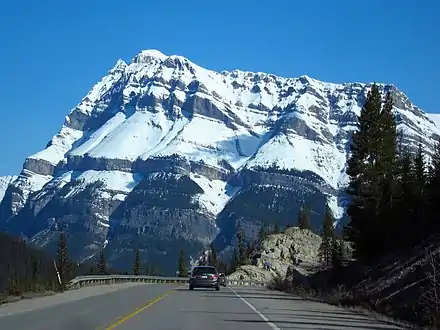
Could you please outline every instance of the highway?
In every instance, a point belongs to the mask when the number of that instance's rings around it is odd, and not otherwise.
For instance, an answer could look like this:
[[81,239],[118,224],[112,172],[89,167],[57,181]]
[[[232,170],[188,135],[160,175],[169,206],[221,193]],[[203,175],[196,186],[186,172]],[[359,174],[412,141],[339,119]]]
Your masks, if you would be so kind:
[[112,329],[125,330],[171,330],[175,329],[196,330],[222,330],[231,329],[254,330],[303,329],[402,329],[403,328],[379,322],[362,315],[330,305],[309,301],[290,295],[257,287],[235,287],[221,288],[221,291],[198,289],[190,292],[186,285],[129,283],[82,288],[61,294],[11,303],[0,306],[0,329],[59,330],[95,329],[108,330]]

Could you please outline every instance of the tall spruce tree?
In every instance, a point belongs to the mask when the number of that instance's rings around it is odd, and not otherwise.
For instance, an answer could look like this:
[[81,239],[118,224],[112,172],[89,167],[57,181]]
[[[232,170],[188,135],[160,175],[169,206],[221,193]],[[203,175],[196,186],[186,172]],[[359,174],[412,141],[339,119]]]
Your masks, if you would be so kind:
[[140,275],[141,273],[141,264],[140,255],[140,251],[141,250],[137,249],[135,251],[135,257],[132,270],[134,275]]
[[309,229],[310,231],[310,209],[307,205],[306,207],[302,207],[299,212],[298,219],[298,227],[302,229]]
[[377,245],[378,255],[391,249],[394,245],[392,233],[394,226],[390,220],[394,215],[396,211],[397,183],[398,172],[397,163],[397,139],[398,137],[396,125],[396,120],[393,111],[393,99],[390,90],[386,94],[383,106],[380,113],[379,130],[381,137],[378,150],[378,159],[376,172],[380,185],[380,194],[379,217],[376,229],[380,232],[378,237],[379,241]]
[[32,254],[31,257],[31,291],[38,291],[40,282],[40,276],[38,260],[36,256]]
[[274,231],[273,229],[274,234],[279,234],[280,232],[280,228],[279,221],[276,221],[274,225]]
[[422,145],[419,143],[417,152],[414,158],[414,171],[413,169],[414,177],[414,192],[413,201],[414,205],[413,214],[413,222],[415,231],[416,232],[412,231],[413,235],[413,245],[419,243],[423,238],[425,234],[425,228],[429,227],[429,223],[426,218],[425,214],[426,208],[426,202],[427,198],[426,194],[427,182],[427,177],[425,160]]
[[106,261],[105,256],[103,248],[100,252],[100,254],[98,262],[97,267],[99,274],[103,275],[107,274],[107,272]]
[[240,260],[239,253],[237,247],[235,247],[232,255],[230,261],[229,267],[228,268],[228,272],[230,273],[234,273],[232,272],[236,271],[237,267],[240,266]]
[[322,235],[322,240],[321,244],[319,248],[319,256],[326,265],[330,265],[332,261],[332,255],[334,247],[333,245],[335,237],[333,225],[334,219],[332,212],[327,203],[325,209],[325,214],[323,223],[323,227],[321,237]]
[[267,232],[266,226],[264,222],[262,222],[258,235],[258,247],[261,247],[263,242],[266,238],[268,233]]
[[427,227],[427,230],[434,231],[440,231],[440,170],[440,141],[438,141],[435,146],[434,152],[432,156],[431,163],[429,170],[428,183],[426,189],[426,195],[428,212],[429,224]]
[[218,268],[218,263],[217,252],[214,243],[211,243],[210,250],[211,261],[211,265],[216,266],[214,267]]
[[241,226],[240,222],[237,222],[236,231],[237,246],[238,256],[238,262],[237,266],[244,265],[246,261],[246,244],[245,239],[244,232]]
[[414,167],[413,158],[407,147],[403,147],[399,152],[399,156],[398,169],[399,175],[397,178],[398,193],[396,203],[396,211],[393,217],[389,219],[393,230],[389,232],[391,233],[394,241],[394,246],[396,250],[405,249],[411,246],[413,231],[411,230],[414,211]]
[[[347,212],[350,219],[347,230],[349,238],[355,245],[356,256],[365,261],[371,261],[378,255],[381,248],[383,239],[380,218],[380,210],[383,184],[387,167],[386,163],[391,158],[384,155],[389,147],[382,146],[384,137],[383,131],[387,117],[381,113],[381,95],[376,84],[373,84],[367,95],[366,101],[360,113],[357,131],[353,133],[350,146],[351,156],[348,161],[346,170],[350,180],[347,192],[351,197]],[[380,163],[384,158],[385,164]],[[376,247],[379,242],[380,248]]]
[[183,249],[180,250],[180,251],[178,267],[179,275],[179,277],[188,277],[188,270],[187,270],[185,254]]
[[58,246],[57,251],[57,266],[61,281],[60,287],[61,291],[65,289],[68,282],[72,279],[73,275],[72,273],[73,269],[73,264],[71,259],[69,255],[67,244],[67,240],[64,232],[61,232],[60,234]]

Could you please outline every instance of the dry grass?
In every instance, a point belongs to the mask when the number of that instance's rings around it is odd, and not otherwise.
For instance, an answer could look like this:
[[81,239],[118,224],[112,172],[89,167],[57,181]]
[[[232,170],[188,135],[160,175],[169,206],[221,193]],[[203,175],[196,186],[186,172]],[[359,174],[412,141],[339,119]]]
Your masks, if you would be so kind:
[[286,279],[279,278],[275,278],[268,286],[269,289],[287,292],[301,297],[305,299],[321,302],[349,309],[352,311],[359,313],[380,321],[401,326],[408,329],[417,329],[421,327],[412,324],[404,320],[392,317],[378,310],[377,306],[369,298],[365,292],[357,292],[348,288],[344,285],[340,284],[330,288],[322,289],[316,289],[299,284],[295,284],[294,281],[286,281]]

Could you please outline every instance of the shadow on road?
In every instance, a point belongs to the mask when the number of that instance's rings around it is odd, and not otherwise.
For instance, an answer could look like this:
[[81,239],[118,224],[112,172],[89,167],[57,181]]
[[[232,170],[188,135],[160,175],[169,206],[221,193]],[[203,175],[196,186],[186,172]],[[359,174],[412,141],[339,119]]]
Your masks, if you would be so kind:
[[[295,297],[278,296],[267,295],[263,296],[263,295],[258,296],[252,295],[248,295],[240,293],[241,294],[239,295],[245,299],[258,299],[271,300],[275,300],[294,301],[303,300],[303,299]],[[218,293],[213,293],[212,295],[210,294],[205,295],[208,297],[217,297],[228,298],[237,299],[239,298],[232,293],[228,294]]]
[[[332,315],[320,316],[314,316],[310,314],[298,313],[293,310],[289,310],[289,314],[286,310],[286,313],[274,313],[265,311],[264,315],[268,317],[274,316],[283,317],[288,317],[293,316],[296,318],[316,320],[323,321],[328,320],[354,322],[359,322],[375,324],[377,325],[377,321],[368,319],[368,318],[357,317],[357,315],[337,316]],[[209,314],[246,315],[255,315],[255,312],[244,313],[240,312],[219,312],[196,310],[189,310],[184,312],[186,313]]]
[[[377,330],[390,329],[390,327],[385,325],[384,326],[376,325],[356,325],[352,324],[348,325],[345,323],[336,323],[320,322],[318,319],[317,322],[307,321],[299,321],[301,320],[293,321],[284,321],[280,320],[278,321],[274,320],[276,321],[272,321],[284,329],[290,328],[295,329],[304,329],[304,325],[305,326],[315,325],[314,329],[324,329],[328,330],[329,327],[334,328],[339,328],[343,329],[347,327],[360,329],[371,330]],[[268,323],[267,321],[261,320],[247,320],[227,319],[222,320],[226,322],[239,323]],[[285,326],[290,325],[292,326]],[[239,325],[236,326],[239,327]]]

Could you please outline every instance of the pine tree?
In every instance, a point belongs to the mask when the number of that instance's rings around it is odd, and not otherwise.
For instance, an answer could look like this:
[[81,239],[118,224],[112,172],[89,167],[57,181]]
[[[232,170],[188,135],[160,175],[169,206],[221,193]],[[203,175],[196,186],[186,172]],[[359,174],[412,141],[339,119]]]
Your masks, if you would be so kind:
[[310,211],[309,207],[304,207],[306,208],[301,208],[301,209],[298,216],[298,227],[302,229],[309,229],[310,231]]
[[414,208],[413,223],[415,226],[416,232],[413,232],[413,244],[418,244],[424,235],[424,228],[428,228],[429,224],[425,217],[426,203],[427,195],[426,197],[427,177],[426,168],[422,144],[419,144],[417,153],[414,159],[414,181],[413,179],[414,187],[414,194],[413,198]]
[[319,248],[319,255],[321,259],[326,265],[330,265],[332,259],[332,255],[334,247],[333,245],[335,237],[333,225],[334,221],[334,217],[328,205],[326,203],[324,222],[323,220],[322,240],[321,244]]
[[240,263],[239,253],[237,247],[236,248],[235,246],[234,251],[231,257],[230,264],[228,268],[229,273],[234,273],[232,272],[236,271],[237,267],[240,266],[239,261]]
[[378,160],[376,164],[376,171],[377,179],[380,185],[380,194],[379,213],[377,227],[378,235],[377,240],[378,254],[388,251],[394,247],[394,243],[392,233],[393,228],[391,219],[394,215],[396,211],[396,198],[398,193],[396,181],[398,176],[397,165],[397,140],[398,136],[397,131],[395,117],[393,113],[393,99],[390,91],[388,91],[385,98],[384,104],[380,112],[379,129],[381,136],[380,143],[378,149]]
[[40,278],[38,261],[35,255],[31,255],[31,268],[32,266],[31,273],[31,290],[34,291],[38,291],[39,286],[40,282]]
[[342,266],[342,262],[344,258],[343,249],[343,242],[338,242],[336,238],[333,238],[333,239],[331,243],[331,260],[332,267],[336,269]]
[[106,263],[104,252],[103,248],[100,253],[99,260],[97,265],[98,273],[102,275],[107,274]]
[[135,258],[132,270],[134,275],[140,275],[141,273],[141,268],[140,253],[139,249],[136,249],[135,252]]
[[266,238],[267,236],[267,232],[266,227],[264,222],[262,222],[259,232],[258,237],[258,246],[261,247],[263,242]]
[[[350,148],[351,156],[347,164],[347,173],[350,179],[349,186],[347,192],[351,197],[347,212],[350,219],[347,230],[349,238],[355,245],[357,257],[365,261],[371,261],[382,252],[385,239],[383,225],[379,219],[389,212],[384,212],[383,193],[385,189],[389,199],[393,194],[392,187],[385,187],[392,182],[392,165],[395,160],[396,138],[395,121],[393,124],[392,103],[391,93],[387,94],[383,112],[381,105],[381,95],[376,84],[372,85],[359,117],[358,130],[353,133]],[[394,145],[394,154],[392,149]]]
[[184,251],[182,248],[180,251],[179,261],[178,265],[179,277],[188,277],[188,272],[187,270],[185,256]]
[[218,271],[226,274],[228,272],[228,268],[227,264],[223,263],[225,262],[219,261]]
[[147,263],[145,267],[145,275],[148,276],[153,276],[155,272],[154,267]]
[[208,251],[207,260],[207,265],[212,265],[212,259],[211,250]]
[[274,234],[279,234],[280,232],[280,228],[279,223],[280,222],[276,221],[274,227]]
[[431,163],[428,176],[428,183],[426,189],[426,197],[427,203],[429,224],[428,224],[426,229],[429,231],[439,231],[440,229],[440,168],[440,141],[438,141],[435,146],[434,152],[432,156]]
[[245,264],[246,256],[246,251],[245,238],[243,230],[239,222],[238,221],[236,228],[236,233],[238,252],[238,262],[237,266],[243,265]]
[[217,253],[214,243],[211,243],[210,251],[211,261],[211,265],[216,266],[214,267],[218,268],[218,264]]
[[63,290],[66,288],[67,283],[71,280],[72,276],[73,265],[68,252],[67,241],[65,234],[61,231],[60,235],[57,252],[57,266],[61,281],[60,289]]

